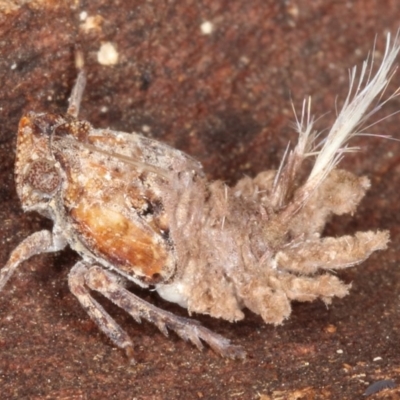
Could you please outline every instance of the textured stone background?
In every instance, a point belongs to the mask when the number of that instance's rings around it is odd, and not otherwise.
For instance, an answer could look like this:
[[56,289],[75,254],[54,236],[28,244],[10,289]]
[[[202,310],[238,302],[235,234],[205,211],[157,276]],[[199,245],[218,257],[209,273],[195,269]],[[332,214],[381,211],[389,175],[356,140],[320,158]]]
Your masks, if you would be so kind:
[[[399,26],[400,4],[397,0],[335,1],[331,0],[299,1],[256,0],[162,1],[14,1],[0,0],[0,242],[0,265],[4,265],[11,250],[28,234],[51,224],[35,214],[23,215],[14,190],[13,171],[16,129],[20,116],[28,110],[64,112],[75,76],[74,53],[78,45],[85,55],[88,80],[81,116],[98,127],[142,131],[183,150],[202,161],[209,176],[233,182],[239,177],[277,166],[288,141],[295,141],[291,100],[299,111],[303,97],[312,94],[315,116],[331,111],[320,120],[320,128],[328,127],[334,117],[335,101],[342,102],[348,89],[348,68],[364,60],[378,33],[376,59],[380,60],[386,31],[396,32]],[[139,324],[107,302],[105,306],[134,339],[140,365],[129,368],[124,353],[113,347],[86,315],[68,289],[66,276],[77,257],[71,251],[36,257],[22,266],[0,295],[0,395],[2,399],[230,399],[360,399],[368,384],[388,377],[400,383],[400,228],[398,189],[400,182],[400,143],[374,138],[355,139],[362,151],[347,158],[342,165],[357,173],[369,175],[373,185],[356,216],[334,219],[326,233],[333,235],[378,228],[391,229],[392,243],[387,251],[376,254],[362,265],[340,274],[354,286],[349,297],[335,301],[328,310],[321,302],[296,304],[291,318],[281,327],[265,326],[259,317],[250,314],[237,325],[197,315],[200,322],[246,348],[249,355],[245,362],[223,360],[207,349],[201,353],[172,334],[169,340],[148,323]],[[102,42],[112,42],[120,55],[117,65],[105,66],[96,60]],[[374,131],[399,137],[399,114],[381,123]],[[143,291],[143,297],[165,309],[185,315],[185,311]],[[385,115],[400,109],[399,98],[385,106]],[[210,35],[202,34],[200,27],[207,20],[215,27]],[[399,398],[395,388],[374,398]],[[400,73],[393,78],[393,88],[400,85]]]

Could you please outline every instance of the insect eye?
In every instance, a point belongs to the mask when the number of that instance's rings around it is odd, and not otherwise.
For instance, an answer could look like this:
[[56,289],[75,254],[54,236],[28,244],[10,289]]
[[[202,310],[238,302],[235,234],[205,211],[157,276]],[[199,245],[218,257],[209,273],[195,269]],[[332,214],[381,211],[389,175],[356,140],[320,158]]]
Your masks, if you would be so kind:
[[35,189],[45,194],[51,194],[60,186],[61,178],[57,169],[52,161],[44,159],[40,159],[32,162],[25,177],[27,182]]

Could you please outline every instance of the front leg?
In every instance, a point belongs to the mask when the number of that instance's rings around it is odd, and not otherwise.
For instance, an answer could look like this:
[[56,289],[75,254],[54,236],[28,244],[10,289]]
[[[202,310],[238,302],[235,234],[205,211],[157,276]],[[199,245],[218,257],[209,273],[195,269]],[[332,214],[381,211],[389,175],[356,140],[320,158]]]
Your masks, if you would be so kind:
[[67,243],[63,238],[58,235],[54,236],[51,231],[44,230],[34,233],[25,239],[13,250],[7,263],[0,271],[0,291],[1,291],[18,266],[24,261],[34,256],[42,253],[55,252],[63,249]]
[[[223,337],[207,329],[194,320],[177,316],[172,313],[162,310],[150,304],[127,290],[119,284],[117,279],[112,273],[97,266],[91,266],[86,273],[85,281],[88,287],[99,292],[114,303],[125,310],[138,322],[143,318],[153,323],[166,335],[168,334],[168,329],[175,331],[180,337],[193,343],[200,349],[202,349],[201,339],[208,344],[213,350],[225,357],[232,358],[244,358],[245,354],[244,350],[238,346],[231,345],[229,341]],[[98,305],[96,310],[92,309],[89,313],[103,331],[120,347],[124,348],[123,341],[116,341],[111,333],[115,326],[111,325],[108,319],[103,321],[100,316],[104,316],[105,311]],[[89,301],[89,294],[84,294],[84,301]],[[86,309],[91,309],[92,305],[85,306],[83,300],[81,302]],[[90,299],[94,306],[94,300]]]

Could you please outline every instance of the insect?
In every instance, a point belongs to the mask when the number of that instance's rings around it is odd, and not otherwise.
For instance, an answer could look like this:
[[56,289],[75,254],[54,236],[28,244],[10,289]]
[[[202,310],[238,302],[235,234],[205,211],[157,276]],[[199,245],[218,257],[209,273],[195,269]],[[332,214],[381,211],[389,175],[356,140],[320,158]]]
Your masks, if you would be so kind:
[[[68,282],[71,291],[98,327],[134,361],[133,343],[129,336],[91,295],[95,290],[126,311],[138,322],[145,319],[153,323],[165,334],[171,330],[201,349],[203,341],[223,357],[244,358],[245,351],[192,319],[178,316],[153,306],[125,288],[125,280],[157,291],[161,297],[188,309],[189,313],[201,313],[231,321],[242,320],[244,307],[261,316],[266,323],[279,324],[291,314],[291,300],[310,301],[321,298],[328,305],[335,296],[344,297],[351,286],[343,283],[331,272],[358,264],[375,251],[386,248],[389,236],[387,231],[363,232],[337,238],[321,236],[326,221],[334,214],[353,213],[369,186],[369,180],[336,167],[345,152],[355,150],[347,146],[348,139],[360,132],[360,126],[381,104],[367,114],[369,105],[387,86],[393,63],[400,49],[399,36],[393,42],[388,34],[383,61],[375,76],[368,73],[369,63],[365,61],[357,84],[355,67],[351,72],[349,94],[327,137],[319,144],[310,113],[310,101],[303,103],[302,118],[296,121],[299,139],[293,150],[287,152],[278,170],[266,170],[253,178],[245,177],[231,188],[221,181],[208,182],[200,163],[178,150],[140,135],[95,128],[88,122],[77,118],[86,80],[84,72],[80,72],[72,92],[66,115],[30,112],[22,117],[19,124],[15,168],[16,189],[25,212],[37,211],[54,222],[53,231],[45,230],[34,233],[17,246],[0,272],[0,291],[22,262],[37,254],[58,251],[68,245],[82,256],[69,273]],[[302,170],[303,160],[316,155],[313,167],[305,178]]]

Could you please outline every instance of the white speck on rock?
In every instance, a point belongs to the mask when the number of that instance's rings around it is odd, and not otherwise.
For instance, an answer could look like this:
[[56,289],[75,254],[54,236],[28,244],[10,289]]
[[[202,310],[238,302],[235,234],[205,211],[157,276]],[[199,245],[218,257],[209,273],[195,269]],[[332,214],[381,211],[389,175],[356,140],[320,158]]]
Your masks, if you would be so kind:
[[82,11],[81,13],[80,11],[79,17],[80,21],[85,21],[87,19],[88,15],[87,11]]
[[214,28],[213,24],[209,21],[204,21],[200,26],[200,27],[202,34],[207,35],[211,34]]
[[117,64],[118,60],[118,53],[114,45],[110,42],[106,42],[101,45],[101,46],[98,52],[97,53],[97,58],[98,62],[102,65],[113,65]]

